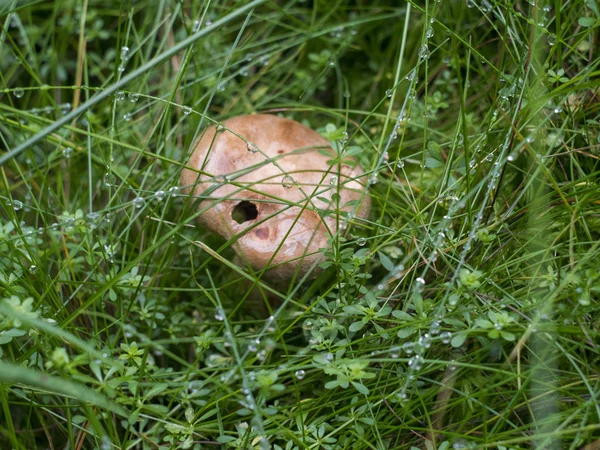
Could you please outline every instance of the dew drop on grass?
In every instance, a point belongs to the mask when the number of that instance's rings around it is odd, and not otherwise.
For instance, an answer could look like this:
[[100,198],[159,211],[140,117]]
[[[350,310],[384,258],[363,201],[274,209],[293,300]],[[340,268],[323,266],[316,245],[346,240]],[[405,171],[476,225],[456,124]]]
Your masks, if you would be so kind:
[[393,90],[392,89],[388,89],[387,91],[386,89],[385,95],[389,98],[391,98],[393,94]]
[[201,23],[200,20],[195,20],[193,23],[192,28],[192,32],[197,33],[200,28]]
[[188,106],[183,106],[182,110],[185,115],[188,115],[192,113],[192,108]]
[[452,338],[452,334],[451,333],[446,331],[446,332],[441,333],[440,336],[441,342],[444,344],[448,344],[450,343]]
[[133,103],[137,102],[139,99],[139,94],[137,93],[131,93],[128,95],[128,99]]
[[153,196],[156,201],[163,201],[166,196],[166,195],[165,191],[161,190],[159,190],[155,192]]
[[115,94],[115,98],[117,101],[121,101],[125,99],[125,92],[121,91],[117,91]]
[[[406,400],[407,398],[407,396],[405,392],[401,391],[395,394],[397,400],[402,402]],[[442,0],[438,0],[436,1],[440,1]]]
[[125,46],[124,45],[121,49],[121,52],[120,57],[121,61],[127,61],[129,58],[129,54],[130,50],[129,47]]
[[425,334],[419,338],[419,345],[424,348],[427,349],[431,347],[431,337],[429,334]]
[[14,97],[18,98],[22,98],[24,94],[24,90],[19,88],[20,89],[15,89],[13,92]]
[[289,175],[285,175],[282,180],[282,186],[287,189],[289,189],[293,187],[295,183],[295,182],[294,178]]
[[70,111],[72,107],[71,103],[69,103],[68,102],[60,105],[59,107],[63,115],[65,115]]
[[16,211],[18,211],[22,209],[23,208],[23,204],[21,201],[17,200],[13,200],[12,205],[13,209]]
[[247,146],[247,151],[252,154],[254,154],[258,151],[257,147],[252,144],[253,143],[248,143]]
[[222,124],[218,124],[220,125],[217,125],[216,130],[217,133],[222,133],[225,129],[223,125]]
[[406,342],[402,345],[402,349],[407,355],[411,355],[414,351],[414,343],[412,342]]
[[434,35],[434,30],[431,26],[427,28],[426,33],[426,37],[429,38],[433,37]]
[[474,0],[466,0],[466,4],[468,8],[472,8],[475,7],[475,3]]
[[168,191],[171,197],[177,197],[179,193],[179,187],[175,186],[172,187],[168,189],[170,190]]
[[551,46],[555,45],[557,40],[556,35],[552,34],[549,34],[547,38],[548,44]]
[[274,316],[270,316],[267,320],[267,331],[271,333],[275,331],[276,329],[276,320]]
[[32,274],[36,274],[38,271],[38,267],[35,265],[31,265],[29,268],[29,272]]
[[397,347],[392,347],[390,350],[390,357],[394,359],[397,359],[399,356],[400,352],[400,348],[396,346]]
[[366,243],[366,238],[362,237],[356,240],[357,244],[357,245],[361,246],[361,247],[365,245]]
[[114,186],[116,182],[116,176],[113,174],[109,172],[105,174],[103,180],[105,186]]
[[130,121],[132,119],[132,115],[131,113],[127,113],[123,115],[123,119],[126,121]]
[[332,362],[334,358],[334,355],[331,353],[326,353],[325,358],[328,362]]
[[428,46],[425,44],[424,44],[419,48],[418,53],[419,58],[423,59],[427,59],[429,57],[430,53]]
[[333,175],[330,180],[329,184],[333,186],[337,185],[338,181],[338,177],[335,175]]
[[224,313],[219,307],[216,311],[214,316],[217,321],[224,321],[225,314]]
[[136,197],[135,199],[134,197],[133,204],[135,205],[136,209],[140,209],[143,205],[144,203],[144,199],[141,197]]
[[72,156],[73,150],[72,148],[68,147],[67,147],[63,149],[62,153],[64,158],[68,159]]
[[301,369],[295,372],[295,376],[298,380],[302,380],[305,376],[305,371]]

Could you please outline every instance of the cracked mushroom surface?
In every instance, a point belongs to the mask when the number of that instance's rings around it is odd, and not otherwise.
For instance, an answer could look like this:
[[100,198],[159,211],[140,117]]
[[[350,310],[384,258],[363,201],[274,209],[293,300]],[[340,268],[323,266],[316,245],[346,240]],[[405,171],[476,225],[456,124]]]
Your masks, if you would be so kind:
[[[326,247],[328,238],[338,230],[337,208],[363,218],[368,216],[370,209],[370,199],[365,193],[366,177],[360,165],[350,158],[345,158],[339,163],[330,161],[337,156],[327,140],[311,129],[295,121],[273,115],[258,114],[240,116],[226,120],[220,126],[209,126],[193,147],[193,152],[181,175],[182,186],[200,199],[199,208],[204,212],[198,217],[201,224],[226,239],[234,241],[233,248],[239,256],[257,270],[268,268],[266,275],[272,281],[290,280],[294,275],[303,276],[322,256],[319,248]],[[332,194],[340,195],[339,202],[331,201]],[[338,222],[343,223],[344,219],[341,215]]]

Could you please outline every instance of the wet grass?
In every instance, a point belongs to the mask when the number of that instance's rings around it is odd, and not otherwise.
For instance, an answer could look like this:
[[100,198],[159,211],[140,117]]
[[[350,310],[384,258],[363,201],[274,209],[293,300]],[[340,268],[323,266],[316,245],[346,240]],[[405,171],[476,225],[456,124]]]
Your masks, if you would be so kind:
[[[600,127],[598,29],[600,13],[596,2],[480,1],[209,1],[107,2],[67,1],[4,6],[0,44],[0,448],[30,449],[277,448],[281,449],[496,448],[579,448],[600,440],[599,365]],[[207,125],[251,112],[268,112],[299,120],[317,130],[343,152],[355,153],[366,172],[363,182],[374,206],[368,219],[342,215],[344,226],[323,251],[330,257],[323,274],[275,286],[234,258],[233,246],[196,225],[197,201],[179,188],[179,176],[196,137]]]

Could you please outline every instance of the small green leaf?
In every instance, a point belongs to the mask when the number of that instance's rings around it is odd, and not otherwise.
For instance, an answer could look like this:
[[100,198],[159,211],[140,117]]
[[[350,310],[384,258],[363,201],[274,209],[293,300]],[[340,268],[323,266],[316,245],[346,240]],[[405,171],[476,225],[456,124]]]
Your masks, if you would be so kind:
[[455,348],[457,348],[461,347],[464,343],[468,336],[468,333],[464,332],[457,332],[451,341],[451,346]]
[[597,19],[592,17],[582,17],[578,19],[579,26],[580,25],[587,28],[593,27],[597,23]]
[[369,389],[361,383],[352,381],[352,384],[357,391],[364,395],[368,395],[369,393]]
[[397,336],[400,338],[406,338],[411,335],[416,331],[416,329],[412,327],[408,327],[398,331]]
[[381,252],[377,252],[378,255],[381,263],[384,268],[389,271],[393,271],[395,266],[394,265],[392,261],[388,256]]
[[352,332],[356,332],[362,329],[365,325],[362,321],[358,321],[353,323],[349,326],[349,331]]

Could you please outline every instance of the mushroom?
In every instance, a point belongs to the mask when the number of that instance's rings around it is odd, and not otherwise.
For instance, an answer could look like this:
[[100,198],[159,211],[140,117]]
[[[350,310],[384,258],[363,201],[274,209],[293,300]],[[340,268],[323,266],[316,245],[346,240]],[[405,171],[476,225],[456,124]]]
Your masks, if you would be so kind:
[[181,175],[183,188],[200,198],[199,222],[207,228],[233,242],[233,248],[239,256],[257,270],[266,269],[267,278],[275,282],[288,281],[295,275],[302,276],[313,267],[312,275],[317,274],[316,264],[323,256],[319,249],[327,246],[328,239],[346,219],[338,210],[363,218],[370,212],[370,199],[365,194],[364,171],[351,157],[338,158],[328,141],[309,128],[295,121],[273,115],[258,114],[241,116],[225,120],[222,125],[208,127],[193,147],[193,152]]

